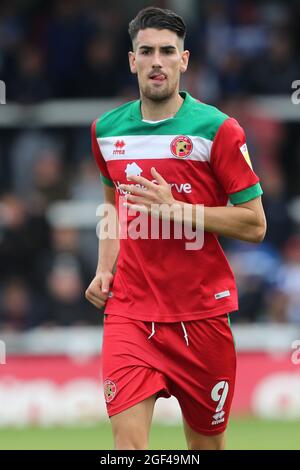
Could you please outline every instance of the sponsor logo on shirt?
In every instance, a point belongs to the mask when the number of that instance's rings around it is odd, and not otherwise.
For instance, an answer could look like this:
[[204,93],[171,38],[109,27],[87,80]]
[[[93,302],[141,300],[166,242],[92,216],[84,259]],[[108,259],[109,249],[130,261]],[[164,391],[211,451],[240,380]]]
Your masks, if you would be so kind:
[[[127,163],[127,164],[125,171],[127,180],[129,176],[141,176],[143,169],[135,162],[131,163]],[[183,193],[188,194],[192,192],[192,188],[190,183],[169,183],[170,187],[174,189],[179,193]],[[121,195],[123,195],[127,194],[127,191],[122,190],[120,187],[121,182],[117,181],[115,184],[117,189]],[[140,187],[143,189],[147,189],[142,185],[137,184],[134,186]],[[155,179],[150,182],[154,183],[158,183]]]
[[113,152],[113,155],[123,155],[125,154],[125,150],[124,148],[126,144],[124,141],[125,140],[117,140],[114,145],[115,149]]
[[193,145],[192,141],[189,137],[181,135],[177,137],[172,141],[170,146],[173,157],[174,156],[181,159],[186,158],[191,154],[193,149]]
[[[189,194],[192,192],[192,187],[190,183],[169,183],[170,187],[175,189],[178,193],[182,193]],[[128,194],[126,193],[128,192],[120,188],[120,184],[123,184],[119,181],[116,181],[115,184],[116,188],[119,192],[122,195]],[[146,188],[142,185],[137,184],[134,186],[140,187],[143,189],[145,189]],[[152,180],[151,182],[156,184],[156,180]]]
[[128,163],[125,170],[126,178],[127,178],[130,176],[141,176],[141,173],[144,171],[134,162],[132,163]]

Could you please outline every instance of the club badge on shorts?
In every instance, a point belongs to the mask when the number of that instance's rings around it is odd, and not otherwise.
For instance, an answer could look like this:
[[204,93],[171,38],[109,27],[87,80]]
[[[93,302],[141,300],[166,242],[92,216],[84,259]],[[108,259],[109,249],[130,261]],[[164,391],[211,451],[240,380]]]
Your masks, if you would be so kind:
[[104,395],[106,403],[110,403],[114,398],[117,392],[117,388],[116,384],[112,381],[108,379],[106,380],[105,381],[103,386],[104,388]]

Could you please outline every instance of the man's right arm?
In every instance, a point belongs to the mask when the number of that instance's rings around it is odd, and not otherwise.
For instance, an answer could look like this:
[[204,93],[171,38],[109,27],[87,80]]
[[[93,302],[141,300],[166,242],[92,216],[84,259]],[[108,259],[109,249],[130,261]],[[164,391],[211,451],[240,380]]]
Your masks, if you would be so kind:
[[[116,236],[112,238],[106,238],[102,240],[99,236],[98,262],[95,276],[85,293],[85,298],[98,308],[104,307],[108,297],[109,289],[114,277],[114,271],[119,251],[119,239],[116,233]],[[106,204],[110,204],[114,209],[113,211],[109,211],[109,218],[114,218],[114,220],[109,220],[109,224],[112,226],[118,227],[118,218],[115,205],[115,188],[107,185],[103,183]]]

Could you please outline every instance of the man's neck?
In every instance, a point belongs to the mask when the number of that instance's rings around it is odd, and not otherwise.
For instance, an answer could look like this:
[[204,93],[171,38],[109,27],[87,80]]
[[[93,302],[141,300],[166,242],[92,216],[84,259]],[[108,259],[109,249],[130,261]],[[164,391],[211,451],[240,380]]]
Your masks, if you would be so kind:
[[157,121],[169,118],[174,116],[178,111],[182,105],[184,100],[179,93],[173,97],[169,100],[164,102],[157,102],[148,99],[144,97],[141,97],[141,110],[143,119],[153,121]]

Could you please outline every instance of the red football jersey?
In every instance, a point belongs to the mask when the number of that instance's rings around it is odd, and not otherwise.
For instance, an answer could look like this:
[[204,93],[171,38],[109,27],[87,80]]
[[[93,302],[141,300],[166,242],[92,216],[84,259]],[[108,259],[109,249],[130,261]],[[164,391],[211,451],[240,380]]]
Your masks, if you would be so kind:
[[[106,114],[94,122],[92,128],[92,148],[104,183],[115,187],[117,208],[125,193],[119,186],[123,183],[132,184],[126,179],[130,175],[140,175],[152,181],[151,166],[155,168],[171,186],[174,199],[190,203],[213,207],[243,203],[262,195],[259,179],[252,169],[247,149],[244,132],[237,122],[215,108],[198,101],[185,92],[181,92],[184,102],[175,117],[155,123],[143,121],[139,101],[130,102]],[[210,317],[238,310],[237,290],[234,276],[216,234],[204,232],[204,245],[198,249],[186,249],[186,243],[191,242],[185,235],[180,239],[175,237],[173,224],[169,239],[164,239],[161,232],[158,239],[150,238],[150,226],[147,238],[136,237],[137,227],[133,230],[136,236],[121,239],[116,272],[105,312],[145,321],[176,322]],[[131,230],[130,225],[136,217],[129,217],[122,232]],[[123,220],[125,208],[120,204],[119,218]]]

